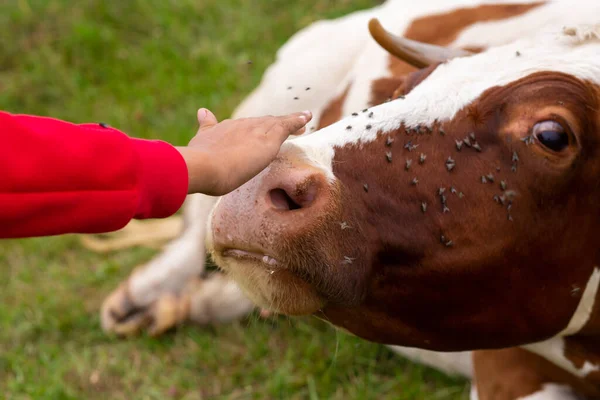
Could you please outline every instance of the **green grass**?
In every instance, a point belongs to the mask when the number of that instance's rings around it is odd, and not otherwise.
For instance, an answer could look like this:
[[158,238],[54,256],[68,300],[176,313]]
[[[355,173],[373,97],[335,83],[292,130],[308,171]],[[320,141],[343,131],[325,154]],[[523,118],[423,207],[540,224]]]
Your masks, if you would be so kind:
[[[98,310],[102,300],[137,264],[147,261],[154,253],[146,249],[99,255],[84,251],[75,236],[0,242],[0,399],[198,399],[217,398],[244,399],[465,399],[466,384],[404,360],[383,347],[343,334],[314,319],[279,319],[261,322],[255,318],[215,328],[186,327],[158,339],[142,337],[126,341],[104,336],[99,327]],[[375,0],[302,1],[262,0],[16,0],[0,3],[0,110],[47,115],[78,122],[104,121],[137,137],[166,139],[175,144],[185,144],[196,130],[195,111],[202,105],[215,111],[223,119],[257,83],[277,50],[294,32],[317,19],[333,17],[376,4]]]

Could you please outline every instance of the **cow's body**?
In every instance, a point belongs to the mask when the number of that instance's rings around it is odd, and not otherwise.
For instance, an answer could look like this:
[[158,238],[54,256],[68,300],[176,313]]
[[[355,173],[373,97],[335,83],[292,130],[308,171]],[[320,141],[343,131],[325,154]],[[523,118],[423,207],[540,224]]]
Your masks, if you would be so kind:
[[[518,4],[446,0],[415,2],[398,0],[336,20],[319,22],[295,35],[280,51],[276,62],[265,74],[260,85],[236,110],[234,117],[287,113],[303,109],[310,109],[314,115],[307,131],[323,128],[356,111],[366,138],[372,131],[387,131],[390,126],[369,124],[369,112],[361,111],[396,95],[402,80],[417,69],[392,57],[371,39],[367,28],[368,20],[376,16],[386,28],[414,40],[478,51],[512,43],[524,37],[532,37],[544,30],[582,24],[597,24],[600,19],[600,7],[592,1],[581,1],[578,8],[568,1],[546,3],[522,2]],[[595,302],[600,276],[597,268],[586,276],[573,276],[573,312],[556,310],[555,319],[567,318],[563,331],[537,343],[497,350],[505,341],[510,346],[522,343],[505,333],[490,343],[490,338],[470,338],[477,348],[492,349],[472,352],[450,334],[446,341],[414,331],[414,339],[392,340],[399,336],[390,331],[391,339],[369,336],[378,330],[366,324],[366,332],[346,321],[337,324],[371,340],[445,350],[467,350],[455,352],[439,352],[396,346],[390,346],[397,352],[450,373],[456,373],[476,379],[480,399],[494,398],[503,399],[521,398],[540,399],[577,398],[578,394],[600,398],[600,352],[594,341],[596,330],[587,323],[596,318]],[[217,199],[201,196],[191,196],[186,206],[186,226],[183,234],[160,255],[134,274],[108,299],[103,308],[104,329],[125,333],[134,331],[152,321],[151,329],[157,332],[188,319],[201,323],[225,321],[247,315],[254,307],[236,284],[219,275],[198,279],[204,270],[206,223]],[[451,118],[457,112],[443,102],[443,95],[436,104],[424,103],[419,110],[438,107],[430,122],[423,118],[424,113],[406,115],[407,126],[412,118],[420,124],[439,129],[436,119]],[[510,61],[499,59],[488,76],[479,74],[469,78],[484,82],[488,79],[509,83],[520,77],[521,69],[511,76]],[[308,158],[327,159],[327,143],[320,148],[313,146],[314,152]],[[578,65],[572,65],[573,74],[600,80],[595,71],[580,71]],[[353,228],[341,221],[340,235],[347,234]],[[344,291],[344,302],[355,305],[358,301]],[[396,151],[393,162],[404,162],[404,154]],[[554,65],[531,65],[531,72]],[[342,259],[349,267],[358,255]],[[583,328],[587,328],[590,336],[576,336]],[[250,295],[260,303],[257,291],[250,290]],[[510,318],[499,313],[497,322]],[[364,192],[375,190],[365,182]],[[334,321],[338,314],[333,310],[330,315]],[[420,80],[419,75],[410,75],[412,80]],[[217,212],[217,225],[223,220]],[[452,239],[442,238],[446,245]],[[482,91],[490,86],[482,83]],[[468,105],[470,99],[459,100]],[[597,58],[600,65],[600,44]],[[308,303],[297,307],[310,307]]]

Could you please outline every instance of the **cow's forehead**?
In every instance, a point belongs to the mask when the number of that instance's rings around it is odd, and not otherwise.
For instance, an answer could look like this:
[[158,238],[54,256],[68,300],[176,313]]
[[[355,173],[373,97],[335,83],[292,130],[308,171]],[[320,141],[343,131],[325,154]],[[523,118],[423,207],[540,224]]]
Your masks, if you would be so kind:
[[504,86],[535,73],[543,71],[557,72],[573,76],[584,81],[600,84],[600,24],[565,28],[559,33],[549,33],[490,49],[478,55],[455,59],[439,66],[421,83],[404,98],[373,107],[366,112],[359,112],[357,116],[348,117],[317,132],[286,142],[284,149],[300,155],[312,164],[322,168],[330,179],[335,179],[332,170],[332,162],[336,149],[353,144],[361,145],[375,140],[378,134],[398,129],[402,125],[409,127],[432,125],[435,121],[442,122],[452,120],[458,112],[474,102],[487,90],[494,87]]

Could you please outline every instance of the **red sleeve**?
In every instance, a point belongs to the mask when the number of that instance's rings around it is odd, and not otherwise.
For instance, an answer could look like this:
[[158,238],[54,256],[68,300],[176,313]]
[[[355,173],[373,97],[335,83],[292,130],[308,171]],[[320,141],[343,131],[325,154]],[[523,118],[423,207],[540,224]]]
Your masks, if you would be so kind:
[[78,125],[49,118],[11,114],[0,112],[0,238],[42,236],[69,233],[96,233],[113,231],[122,228],[133,218],[162,218],[175,213],[181,206],[186,196],[188,187],[188,174],[187,167],[180,153],[168,143],[130,138],[121,132],[102,124],[90,124]]

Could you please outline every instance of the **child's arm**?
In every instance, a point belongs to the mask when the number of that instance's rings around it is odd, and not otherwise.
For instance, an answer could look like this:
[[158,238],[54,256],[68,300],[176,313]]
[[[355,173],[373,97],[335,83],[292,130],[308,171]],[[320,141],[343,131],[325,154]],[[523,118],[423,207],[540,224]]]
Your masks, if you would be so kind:
[[[248,126],[250,119],[217,124],[212,115],[200,129],[199,134],[188,147],[176,148],[165,142],[134,139],[115,129],[97,124],[78,125],[50,118],[0,113],[0,237],[27,237],[53,235],[67,233],[96,233],[113,231],[123,227],[133,218],[160,218],[169,216],[179,209],[188,193],[202,192],[215,195],[226,193],[249,179],[248,170],[254,168],[258,174],[274,157],[285,137],[296,130],[302,128],[310,117],[265,117]],[[221,156],[217,149],[228,142],[227,138],[254,143],[252,137],[244,138],[243,129],[264,129],[267,124],[285,127],[276,129],[278,136],[271,138],[269,148],[277,146],[275,153],[256,158],[255,153],[240,155],[240,161],[249,156],[249,169],[233,175],[238,177],[221,184],[206,178],[208,173],[214,177],[225,176],[221,168],[214,169],[214,159]],[[290,123],[286,118],[293,118],[296,123]]]

